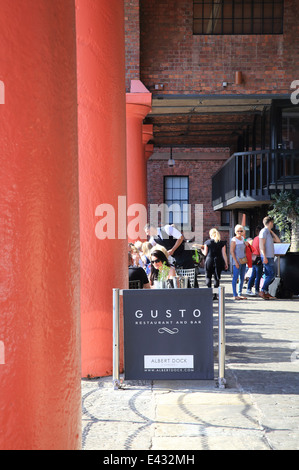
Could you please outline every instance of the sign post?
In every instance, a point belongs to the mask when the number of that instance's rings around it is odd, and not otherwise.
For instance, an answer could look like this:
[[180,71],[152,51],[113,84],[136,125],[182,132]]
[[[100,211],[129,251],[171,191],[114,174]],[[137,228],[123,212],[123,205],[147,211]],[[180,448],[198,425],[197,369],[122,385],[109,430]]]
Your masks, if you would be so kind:
[[225,376],[225,300],[224,287],[219,287],[218,290],[219,301],[218,310],[219,308],[218,315],[218,373],[218,388],[225,388],[226,381]]
[[119,323],[120,319],[119,304],[120,306],[119,297],[121,292],[120,289],[113,289],[113,381],[114,389],[120,388],[119,364],[119,347],[120,349],[119,340]]

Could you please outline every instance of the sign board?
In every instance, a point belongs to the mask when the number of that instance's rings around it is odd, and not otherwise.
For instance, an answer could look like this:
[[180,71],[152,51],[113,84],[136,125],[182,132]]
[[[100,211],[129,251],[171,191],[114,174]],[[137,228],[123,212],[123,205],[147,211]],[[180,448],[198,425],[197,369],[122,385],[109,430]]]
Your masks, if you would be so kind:
[[290,246],[290,244],[288,243],[274,243],[274,254],[277,255],[285,255],[287,252]]
[[206,288],[198,288],[194,289],[177,289],[123,290],[125,379],[138,380],[159,380],[197,379],[210,380],[214,379],[213,339],[213,314],[212,289]]

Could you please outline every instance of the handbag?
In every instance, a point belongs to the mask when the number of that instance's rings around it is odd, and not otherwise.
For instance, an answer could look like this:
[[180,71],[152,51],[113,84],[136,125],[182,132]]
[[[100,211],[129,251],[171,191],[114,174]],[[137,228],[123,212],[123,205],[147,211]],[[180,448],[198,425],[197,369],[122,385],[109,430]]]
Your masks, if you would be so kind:
[[242,264],[247,264],[248,261],[246,256],[242,258],[239,258],[238,260],[241,265]]
[[[260,266],[262,263],[261,257],[257,255],[254,255],[253,254],[253,265]],[[255,259],[254,257],[255,256]]]

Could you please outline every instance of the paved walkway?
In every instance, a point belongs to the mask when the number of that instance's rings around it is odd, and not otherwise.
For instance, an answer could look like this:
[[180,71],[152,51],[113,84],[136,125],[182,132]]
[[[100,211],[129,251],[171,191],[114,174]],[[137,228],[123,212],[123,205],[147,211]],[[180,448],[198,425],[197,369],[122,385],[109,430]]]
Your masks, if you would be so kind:
[[[260,298],[251,298],[246,301],[232,301],[230,275],[224,275],[222,283],[226,293],[226,389],[217,389],[213,381],[169,381],[125,382],[122,389],[114,390],[111,377],[82,380],[83,424],[83,450],[284,450],[299,450],[299,296],[289,300],[264,301]],[[217,307],[214,301],[215,326],[217,324]],[[215,375],[218,378],[217,364],[218,360],[215,356]],[[217,351],[217,331],[215,331],[215,355]]]

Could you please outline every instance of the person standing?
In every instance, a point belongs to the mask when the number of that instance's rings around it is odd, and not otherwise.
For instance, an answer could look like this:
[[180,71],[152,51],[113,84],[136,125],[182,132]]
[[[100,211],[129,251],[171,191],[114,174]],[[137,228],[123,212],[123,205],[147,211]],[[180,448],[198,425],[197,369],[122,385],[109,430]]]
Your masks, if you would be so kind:
[[[210,240],[205,241],[204,245],[200,246],[202,252],[206,258],[205,261],[205,272],[206,286],[211,288],[212,282],[212,277],[214,274],[214,288],[218,288],[220,283],[221,273],[223,269],[228,270],[228,263],[226,251],[226,246],[225,242],[221,241],[221,237],[219,232],[216,228],[212,228],[209,232]],[[213,294],[213,300],[217,300],[217,294]]]
[[149,242],[154,246],[157,244],[166,248],[168,254],[174,258],[176,267],[180,267],[186,269],[194,268],[194,262],[192,256],[192,251],[185,247],[185,242],[183,234],[171,225],[165,225],[164,227],[158,228],[151,224],[147,224],[145,227],[145,233],[150,237]]
[[[247,258],[246,257],[246,245],[249,243],[244,240],[245,231],[243,225],[235,225],[235,237],[232,238],[230,248],[230,252],[232,257],[233,263],[233,277],[232,279],[233,297],[234,300],[248,299],[242,295],[242,291],[246,269]],[[237,284],[239,278],[238,291],[237,295]]]
[[[263,270],[262,260],[261,259],[259,245],[259,233],[263,227],[257,225],[255,232],[256,236],[254,238],[252,242],[252,272],[248,282],[247,288],[246,295],[254,296],[259,294],[260,288],[260,281],[262,276]],[[255,294],[251,291],[254,284],[255,286]]]
[[274,220],[272,217],[268,216],[263,219],[264,228],[260,231],[259,236],[259,246],[263,265],[264,269],[265,277],[264,283],[262,287],[261,292],[259,292],[259,296],[265,300],[274,299],[268,292],[268,288],[275,276],[274,253],[274,243],[280,243],[279,237],[273,232]]

